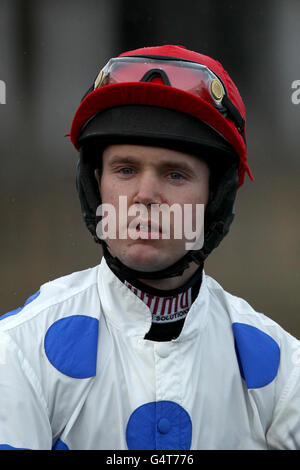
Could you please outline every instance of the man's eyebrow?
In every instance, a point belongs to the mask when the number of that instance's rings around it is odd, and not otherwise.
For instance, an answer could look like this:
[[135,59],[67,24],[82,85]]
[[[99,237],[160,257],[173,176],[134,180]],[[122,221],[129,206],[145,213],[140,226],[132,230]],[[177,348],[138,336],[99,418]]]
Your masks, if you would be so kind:
[[171,160],[169,161],[165,161],[160,163],[159,165],[161,168],[162,169],[166,169],[179,170],[191,173],[192,172],[194,172],[193,167],[188,164],[189,163],[183,162],[175,162]]
[[[194,172],[193,167],[187,163],[185,162],[178,162],[171,160],[163,160],[165,161],[158,162],[157,166],[162,170],[167,169],[171,169],[184,171],[189,172]],[[133,157],[125,155],[124,156],[118,155],[114,155],[109,159],[109,163],[110,165],[121,164],[134,164],[136,165],[141,163],[140,158],[141,157]]]
[[124,164],[125,163],[131,164],[135,163],[135,164],[139,163],[137,158],[126,156],[115,155],[110,158],[109,159],[109,164],[112,165],[120,163]]

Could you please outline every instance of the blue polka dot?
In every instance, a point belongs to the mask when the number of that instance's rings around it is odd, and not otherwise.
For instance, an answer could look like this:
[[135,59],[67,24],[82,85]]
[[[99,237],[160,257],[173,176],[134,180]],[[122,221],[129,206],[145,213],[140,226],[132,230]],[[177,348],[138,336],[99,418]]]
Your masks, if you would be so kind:
[[72,378],[88,378],[96,375],[97,352],[98,330],[99,323],[97,319],[92,317],[81,315],[74,315],[59,319],[49,327],[45,337],[44,344],[46,355],[51,364],[60,372]]
[[235,339],[235,347],[241,375],[245,381],[248,388],[258,388],[266,386],[273,381],[277,374],[280,358],[280,348],[273,338],[259,329],[250,325],[242,323],[233,323],[233,331]]
[[31,302],[37,297],[39,296],[40,292],[41,291],[37,291],[37,292],[28,298],[25,303],[24,306],[18,308],[10,311],[0,316],[0,320],[1,320],[9,316],[14,315],[18,313],[23,310],[24,307]]
[[29,449],[23,448],[19,448],[11,446],[7,444],[0,444],[0,450],[31,450]]
[[191,445],[192,433],[192,425],[190,417],[186,410],[177,403],[170,401],[160,401],[158,402],[151,402],[138,407],[132,414],[129,419],[126,430],[126,435],[127,445],[129,450],[189,450]]
[[62,440],[58,439],[54,445],[52,449],[53,450],[69,450],[69,448]]

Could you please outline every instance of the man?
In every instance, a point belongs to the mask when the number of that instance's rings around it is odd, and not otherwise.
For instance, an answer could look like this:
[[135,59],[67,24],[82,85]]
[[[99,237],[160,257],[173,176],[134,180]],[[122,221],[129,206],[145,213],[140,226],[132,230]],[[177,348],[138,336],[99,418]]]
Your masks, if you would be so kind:
[[[104,255],[100,265],[47,283],[20,308],[2,316],[0,324],[0,394],[0,440],[2,448],[57,449],[147,449],[178,450],[203,449],[300,449],[299,343],[272,320],[254,310],[243,300],[228,293],[203,270],[205,259],[228,232],[233,216],[233,208],[237,189],[243,184],[245,173],[252,177],[247,164],[244,105],[236,87],[222,65],[211,58],[178,46],[161,46],[135,50],[110,60],[100,73],[82,101],[75,115],[70,134],[72,142],[80,152],[77,176],[77,185],[84,219],[96,242],[101,243]],[[161,219],[155,219],[152,209],[171,208],[175,203],[186,218],[185,207],[190,204],[193,225],[198,205],[205,208],[203,243],[198,245],[201,230],[196,232],[195,244],[187,249],[188,235],[176,236],[173,230],[182,226],[171,212],[167,236]],[[104,208],[113,207],[118,217],[106,233]],[[129,206],[124,210],[122,196]]]

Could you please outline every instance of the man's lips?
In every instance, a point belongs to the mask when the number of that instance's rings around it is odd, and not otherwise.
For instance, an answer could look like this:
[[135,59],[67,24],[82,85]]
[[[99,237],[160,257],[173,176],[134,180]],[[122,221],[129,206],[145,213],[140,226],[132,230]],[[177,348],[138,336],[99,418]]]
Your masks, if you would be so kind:
[[136,230],[148,232],[153,232],[153,233],[157,232],[162,233],[161,227],[155,222],[154,221],[149,219],[149,220],[139,220],[136,226]]
[[162,239],[162,229],[157,223],[152,220],[139,220],[141,219],[133,221],[135,222],[128,225],[128,233],[130,238],[137,239]]

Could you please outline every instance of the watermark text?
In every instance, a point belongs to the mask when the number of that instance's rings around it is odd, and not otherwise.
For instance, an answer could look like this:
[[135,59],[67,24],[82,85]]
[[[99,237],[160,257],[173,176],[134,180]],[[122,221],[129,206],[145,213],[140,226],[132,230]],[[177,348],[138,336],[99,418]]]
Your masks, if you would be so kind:
[[295,90],[292,94],[291,97],[292,103],[296,105],[300,103],[300,80],[294,80],[291,85],[291,88]]
[[175,203],[171,205],[165,204],[152,204],[150,208],[142,204],[133,204],[128,207],[127,196],[119,196],[119,202],[117,206],[107,203],[102,204],[97,208],[96,215],[101,218],[100,222],[97,224],[96,231],[98,238],[103,240],[112,239],[117,239],[121,240],[128,239],[136,240],[140,239],[147,240],[169,240],[176,239],[185,241],[185,250],[198,250],[203,247],[204,239],[204,204],[181,204]]
[[0,104],[6,104],[6,85],[4,81],[2,80],[0,80]]

